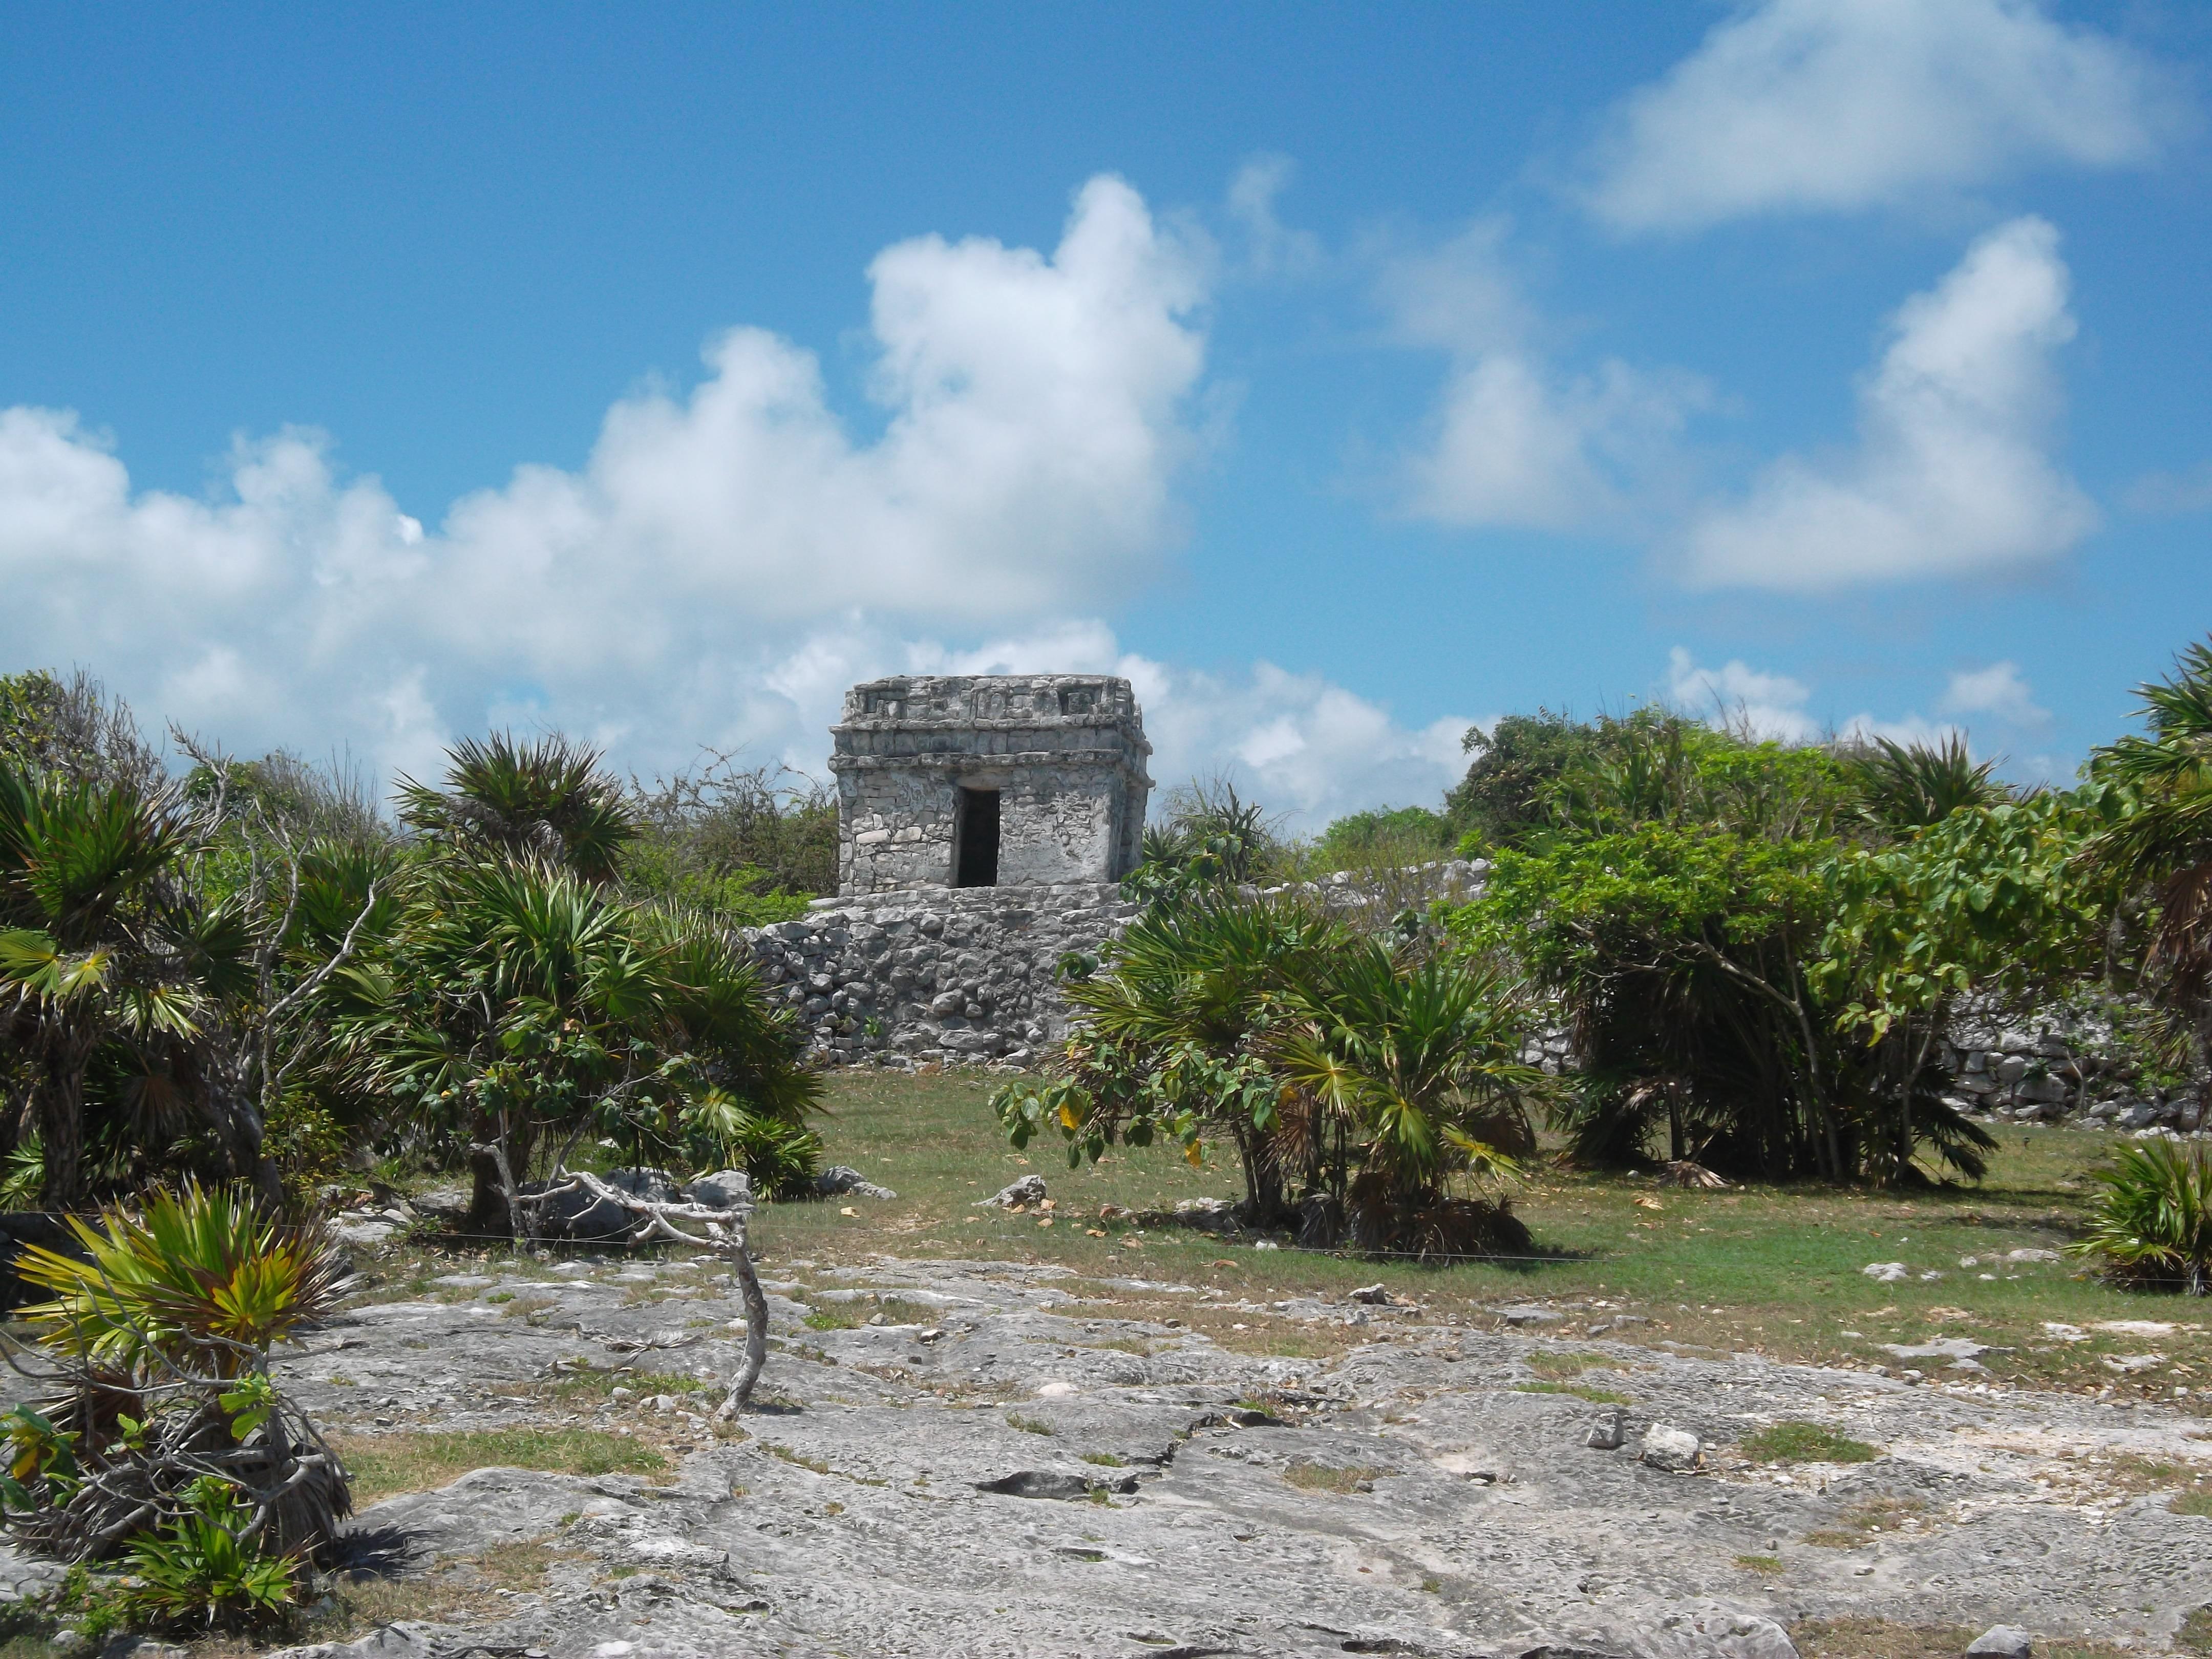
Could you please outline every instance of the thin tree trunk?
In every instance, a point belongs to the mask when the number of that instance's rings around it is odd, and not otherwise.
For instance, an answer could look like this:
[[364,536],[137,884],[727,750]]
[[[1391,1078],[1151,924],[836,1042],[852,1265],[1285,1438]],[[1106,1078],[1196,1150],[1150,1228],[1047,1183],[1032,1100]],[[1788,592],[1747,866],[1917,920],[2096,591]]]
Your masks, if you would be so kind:
[[1279,1150],[1273,1136],[1241,1125],[1236,1134],[1248,1188],[1246,1225],[1271,1226],[1282,1221],[1288,1212],[1284,1195],[1284,1177]]
[[82,1145],[84,1075],[93,1044],[88,1035],[67,1029],[52,1038],[38,1097],[45,1170],[40,1202],[46,1210],[60,1212],[79,1209],[84,1201]]
[[525,1224],[513,1160],[510,1154],[510,1135],[506,1116],[503,1111],[500,1115],[497,1136],[491,1146],[513,1246],[518,1252],[524,1247]]
[[747,1406],[766,1362],[769,1308],[750,1253],[748,1235],[742,1235],[733,1255],[733,1264],[746,1311],[745,1354],[742,1366],[726,1398],[725,1411],[733,1412]]

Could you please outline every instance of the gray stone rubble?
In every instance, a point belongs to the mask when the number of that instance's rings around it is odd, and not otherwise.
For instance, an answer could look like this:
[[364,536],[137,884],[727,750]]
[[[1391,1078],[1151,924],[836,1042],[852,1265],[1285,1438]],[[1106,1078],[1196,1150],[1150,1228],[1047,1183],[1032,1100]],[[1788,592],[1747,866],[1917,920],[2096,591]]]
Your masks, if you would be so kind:
[[820,902],[805,917],[752,931],[746,935],[774,998],[788,1006],[805,1032],[810,1060],[823,1065],[948,1063],[1025,1064],[1041,1046],[1066,1036],[1068,1017],[1059,984],[1061,960],[1071,955],[1096,958],[1138,910],[1113,884],[1080,883],[1046,886],[942,889]]
[[[640,1388],[568,1405],[527,1389],[589,1365],[720,1379],[735,1364],[738,1309],[711,1264],[613,1261],[517,1274],[449,1273],[431,1297],[363,1306],[286,1354],[281,1375],[317,1419],[353,1434],[563,1422],[655,1437],[676,1462],[665,1480],[482,1470],[445,1489],[381,1502],[356,1518],[360,1570],[410,1577],[506,1543],[542,1540],[554,1553],[544,1583],[507,1587],[495,1613],[466,1625],[404,1624],[327,1653],[463,1659],[471,1651],[584,1659],[720,1655],[1393,1654],[1604,1659],[1784,1659],[1795,1621],[1869,1613],[1903,1623],[2116,1637],[2157,1646],[2212,1593],[2202,1520],[2168,1512],[2161,1495],[2113,1496],[2077,1460],[2094,1451],[2197,1464],[2196,1419],[1972,1382],[1918,1388],[1876,1376],[1521,1333],[1498,1310],[1454,1324],[1409,1307],[1297,1299],[1261,1310],[1188,1285],[1127,1281],[1154,1302],[1357,1328],[1359,1345],[1333,1359],[1243,1355],[1169,1319],[1127,1320],[1051,1267],[881,1261],[864,1270],[768,1265],[775,1352],[742,1442],[718,1441],[696,1396]],[[1815,1420],[1885,1450],[1863,1466],[1754,1465],[1732,1449],[1747,1433],[1783,1418]],[[1531,1358],[1570,1351],[1601,1360],[1576,1379],[1632,1398],[1609,1409],[1547,1387]],[[1805,1541],[1874,1501],[1892,1508],[1889,1523],[1850,1547]],[[808,1328],[808,1310],[882,1304],[855,1328]],[[52,1568],[8,1560],[19,1587],[51,1578]]]

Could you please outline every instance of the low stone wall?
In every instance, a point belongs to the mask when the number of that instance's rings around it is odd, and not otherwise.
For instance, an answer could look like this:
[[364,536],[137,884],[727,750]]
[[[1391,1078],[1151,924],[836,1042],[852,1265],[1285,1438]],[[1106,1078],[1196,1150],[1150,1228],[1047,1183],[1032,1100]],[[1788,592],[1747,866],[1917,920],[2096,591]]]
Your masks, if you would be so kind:
[[2115,1055],[2110,1026],[2100,1020],[2057,1010],[2049,1014],[2007,1021],[1968,1018],[1959,1023],[1944,1060],[1952,1079],[1951,1104],[2010,1122],[2068,1119],[2129,1130],[2166,1128],[2191,1133],[2203,1127],[2205,1115],[2197,1085],[2170,1091],[2132,1087]]
[[1070,952],[1096,957],[1141,908],[1123,899],[1115,883],[920,890],[817,901],[805,917],[748,932],[746,937],[774,994],[793,1008],[808,1031],[808,1057],[818,1065],[908,1066],[926,1061],[1025,1065],[1039,1047],[1065,1036],[1068,1014],[1060,990],[1059,963]]

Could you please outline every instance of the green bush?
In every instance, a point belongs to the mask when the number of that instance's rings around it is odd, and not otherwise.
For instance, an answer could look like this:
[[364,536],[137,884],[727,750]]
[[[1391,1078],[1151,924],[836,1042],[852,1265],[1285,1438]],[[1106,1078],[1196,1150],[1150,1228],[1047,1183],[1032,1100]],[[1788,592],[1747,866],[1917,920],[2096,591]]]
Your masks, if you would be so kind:
[[195,1483],[193,1511],[180,1516],[161,1533],[140,1534],[127,1548],[124,1605],[134,1618],[161,1628],[177,1632],[240,1627],[268,1622],[294,1602],[298,1560],[269,1554],[244,1537],[250,1516],[232,1487],[210,1476]]
[[757,1193],[775,1197],[812,1196],[823,1148],[819,1137],[811,1129],[769,1118],[747,1115],[732,1140],[732,1147]]
[[[349,1287],[343,1261],[321,1231],[274,1225],[239,1191],[198,1187],[151,1194],[141,1215],[111,1207],[95,1225],[71,1220],[84,1260],[33,1247],[22,1255],[17,1273],[54,1298],[24,1311],[37,1345],[26,1367],[40,1386],[36,1400],[0,1417],[7,1472],[0,1480],[0,1517],[13,1541],[65,1559],[83,1560],[148,1537],[204,1560],[216,1560],[202,1524],[230,1525],[239,1547],[288,1559],[326,1556],[351,1505],[345,1474],[318,1431],[270,1377],[269,1351],[298,1328],[328,1316]],[[220,1493],[205,1484],[220,1469]]]
[[1746,1457],[1759,1462],[1812,1462],[1855,1464],[1872,1461],[1880,1455],[1876,1448],[1819,1425],[1802,1420],[1783,1420],[1745,1437],[1739,1447]]
[[2212,1160],[2201,1145],[2183,1148],[2179,1143],[2160,1139],[2125,1148],[2095,1178],[2101,1187],[2087,1234],[2069,1249],[2100,1263],[2114,1277],[2149,1285],[2177,1286],[2195,1296],[2212,1290]]

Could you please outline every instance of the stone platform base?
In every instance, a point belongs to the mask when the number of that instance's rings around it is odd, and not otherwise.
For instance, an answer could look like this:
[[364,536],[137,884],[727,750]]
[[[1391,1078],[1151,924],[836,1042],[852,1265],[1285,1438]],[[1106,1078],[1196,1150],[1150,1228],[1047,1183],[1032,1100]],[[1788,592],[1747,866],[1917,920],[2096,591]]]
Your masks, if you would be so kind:
[[907,1066],[930,1061],[1023,1065],[1038,1047],[1064,1036],[1068,1018],[1060,988],[1060,963],[1070,953],[1095,958],[1141,908],[1121,898],[1117,884],[1085,884],[916,890],[817,902],[805,917],[746,933],[774,995],[790,1004],[809,1031],[809,1057],[817,1064]]

